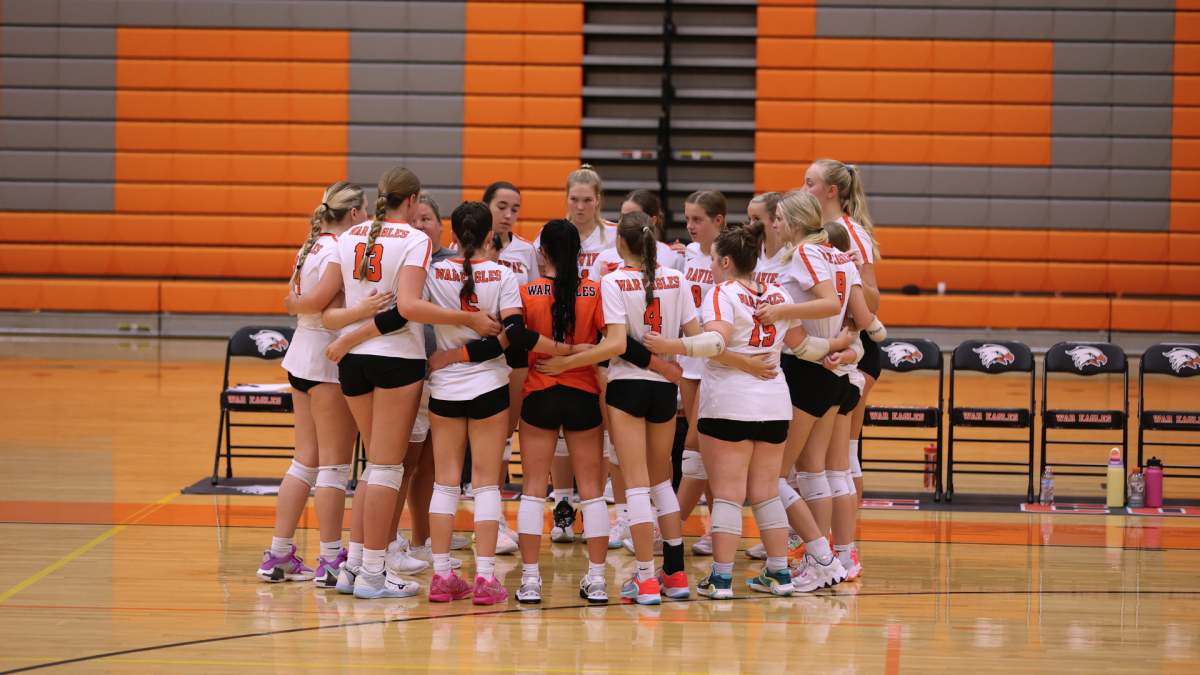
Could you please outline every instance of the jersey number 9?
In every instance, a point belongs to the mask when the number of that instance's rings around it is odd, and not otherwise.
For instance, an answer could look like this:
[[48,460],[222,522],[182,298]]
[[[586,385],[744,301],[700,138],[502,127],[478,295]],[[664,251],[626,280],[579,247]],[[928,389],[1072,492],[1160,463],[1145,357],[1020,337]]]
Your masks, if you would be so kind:
[[836,290],[841,304],[845,304],[846,290],[846,272],[838,271],[835,277]]
[[[383,248],[381,244],[373,244],[369,257],[367,276],[367,281],[377,282],[381,280],[381,259]],[[357,244],[355,248],[354,279],[361,279],[359,272],[366,247],[365,242]]]

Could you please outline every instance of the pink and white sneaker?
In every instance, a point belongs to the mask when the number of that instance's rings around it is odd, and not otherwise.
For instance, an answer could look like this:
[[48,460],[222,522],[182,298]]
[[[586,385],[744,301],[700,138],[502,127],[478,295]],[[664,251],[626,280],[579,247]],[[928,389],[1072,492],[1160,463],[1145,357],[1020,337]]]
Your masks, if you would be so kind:
[[263,560],[257,572],[257,576],[262,580],[273,583],[288,581],[312,581],[316,575],[314,570],[304,565],[303,560],[295,555],[297,547],[293,545],[290,551],[286,556],[274,557],[269,549],[264,551]]
[[473,592],[473,604],[478,605],[492,605],[507,602],[508,596],[508,592],[493,575],[490,579],[486,579],[480,575],[475,578],[475,586]]
[[463,578],[452,571],[450,577],[444,577],[438,574],[434,574],[430,585],[429,602],[448,602],[469,597],[472,593],[473,589]]
[[852,564],[847,571],[847,581],[855,581],[861,574],[863,569],[859,559],[858,552],[856,549],[851,551]]

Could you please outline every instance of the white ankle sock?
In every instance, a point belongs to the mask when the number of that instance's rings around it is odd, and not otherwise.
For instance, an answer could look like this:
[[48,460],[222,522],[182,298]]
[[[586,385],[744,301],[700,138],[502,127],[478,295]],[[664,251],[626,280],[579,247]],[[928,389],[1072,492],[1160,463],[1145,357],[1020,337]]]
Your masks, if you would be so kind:
[[604,579],[606,568],[606,562],[596,563],[589,562],[588,572],[588,576],[594,579]]
[[495,556],[488,557],[476,556],[476,575],[481,576],[488,580],[494,577],[495,567]]
[[811,542],[805,542],[806,552],[812,555],[823,563],[827,563],[829,558],[833,555],[830,545],[826,537],[822,537]]
[[350,542],[348,546],[348,557],[347,564],[353,567],[361,567],[362,563],[364,546],[362,543]]
[[839,560],[846,568],[851,567],[852,563],[851,553],[852,549],[851,545],[848,544],[844,545],[835,545],[834,549]]
[[294,542],[294,538],[286,538],[272,537],[271,550],[272,556],[277,558],[289,555]]
[[731,575],[732,573],[734,563],[721,563],[714,561],[713,565],[713,569],[715,573],[722,574],[727,574]]
[[638,580],[643,582],[648,580],[654,576],[654,562],[652,560],[647,562],[637,561],[637,572]]
[[320,547],[320,556],[328,561],[332,561],[339,556],[342,549],[342,539],[331,542],[321,542]]
[[569,501],[571,499],[573,492],[572,487],[567,489],[555,489],[552,493],[555,506],[556,504],[565,499]]
[[774,572],[780,571],[787,568],[787,556],[773,557],[768,556],[766,565],[768,570]]
[[535,579],[540,578],[539,563],[522,563],[522,579]]
[[373,550],[364,548],[363,553],[363,569],[371,574],[383,572],[385,561],[385,550]]
[[441,554],[437,553],[432,553],[434,573],[448,579],[452,573],[452,569],[450,559],[450,553],[445,553]]

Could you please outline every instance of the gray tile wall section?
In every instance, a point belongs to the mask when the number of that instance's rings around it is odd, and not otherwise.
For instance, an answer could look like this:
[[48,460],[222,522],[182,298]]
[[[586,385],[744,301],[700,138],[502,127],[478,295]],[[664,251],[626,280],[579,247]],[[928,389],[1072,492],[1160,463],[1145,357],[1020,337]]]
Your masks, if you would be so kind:
[[348,177],[372,188],[381,172],[394,164],[412,167],[449,212],[461,199],[461,173],[465,2],[403,2],[375,0],[4,0],[0,31],[0,210],[109,210],[113,208],[116,26],[336,30],[350,31]]
[[987,40],[1033,40],[1054,42],[1054,67],[1051,168],[862,166],[871,206],[881,223],[908,225],[1149,230],[1169,230],[1173,78],[1174,0],[820,0],[817,15],[818,37]]

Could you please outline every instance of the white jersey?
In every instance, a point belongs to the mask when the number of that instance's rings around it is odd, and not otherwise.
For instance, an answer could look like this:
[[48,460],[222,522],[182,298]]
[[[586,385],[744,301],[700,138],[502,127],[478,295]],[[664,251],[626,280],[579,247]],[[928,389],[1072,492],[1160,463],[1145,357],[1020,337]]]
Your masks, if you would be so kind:
[[685,258],[689,258],[698,255],[702,255],[702,250],[700,244],[697,242],[692,242],[687,245],[685,251]]
[[781,259],[788,248],[782,247],[770,258],[765,256],[765,247],[760,253],[753,277],[756,282],[760,283],[782,285],[782,278],[788,267]]
[[[590,277],[594,280],[601,278],[605,275],[621,267],[624,263],[615,246],[600,253],[593,266],[596,276]],[[685,264],[685,258],[663,242],[656,242],[656,260],[657,264],[667,268],[683,272]]]
[[[683,271],[685,290],[699,312],[703,301],[713,287],[714,283],[711,270],[711,257],[699,253],[687,260]],[[701,380],[704,359],[684,356],[679,356],[679,362],[683,369],[683,377],[692,380]]]
[[[608,221],[602,221],[601,225],[595,228],[589,236],[581,241],[581,246],[578,265],[579,274],[581,278],[589,278],[598,282],[601,277],[596,263],[599,256],[603,251],[616,245],[617,233],[617,225]],[[534,249],[540,248],[540,232],[533,242]]]
[[[338,256],[341,266],[347,307],[353,307],[373,290],[380,293],[397,291],[401,267],[412,266],[428,271],[433,243],[425,234],[405,223],[385,220],[371,252],[366,251],[366,243],[371,226],[369,222],[349,228],[338,240]],[[352,348],[349,353],[426,360],[423,325],[411,321],[398,331],[372,338]],[[365,254],[369,259],[367,279],[358,279],[358,264]],[[345,326],[341,334],[349,334],[372,319],[364,319]]]
[[540,277],[537,251],[533,244],[516,235],[512,234],[510,243],[501,250],[498,258],[498,262],[512,271],[518,283],[518,286],[533,282]]
[[[648,308],[644,286],[645,276],[641,269],[621,268],[605,276],[600,283],[605,321],[607,325],[626,324],[628,336],[640,342],[645,335],[652,330],[668,337],[679,336],[681,327],[698,316],[690,293],[683,286],[681,272],[659,266],[655,272],[654,302]],[[613,357],[607,373],[608,380],[627,379],[641,379],[668,382],[660,373],[633,366],[619,357]]]
[[[703,301],[700,313],[703,322],[724,321],[733,327],[725,349],[751,357],[768,354],[767,363],[778,364],[786,333],[798,324],[799,320],[781,320],[772,325],[761,325],[753,314],[761,301],[774,305],[792,303],[792,299],[781,287],[771,284],[747,286],[740,282],[728,281],[711,289]],[[792,420],[792,408],[788,387],[782,371],[777,368],[775,378],[769,381],[760,380],[736,368],[726,366],[710,359],[700,359],[704,362],[699,393],[699,418],[753,421]]]
[[[321,321],[321,312],[297,315],[297,327],[290,346],[281,364],[285,370],[298,378],[320,382],[338,383],[337,365],[325,357],[324,351],[337,337],[337,333],[325,328]],[[293,290],[299,296],[316,288],[329,263],[337,260],[337,237],[329,233],[321,233],[311,248],[302,266]],[[295,261],[299,262],[299,252]]]
[[[472,260],[472,269],[475,285],[474,293],[466,299],[461,297],[464,261],[460,258],[451,258],[431,265],[424,292],[425,299],[441,307],[469,311],[488,311],[499,317],[503,310],[521,308],[520,288],[515,275],[505,266],[486,260]],[[507,387],[510,369],[503,354],[493,359],[481,363],[459,362],[432,373],[430,377],[431,396],[436,399],[457,401],[468,400],[502,387]],[[434,328],[438,351],[459,348],[483,336],[466,326],[436,324]]]
[[859,261],[863,264],[874,264],[874,250],[873,241],[870,235],[863,226],[844,215],[838,222],[842,223],[846,228],[849,234],[851,250],[859,253]]
[[[803,319],[802,324],[809,335],[828,339],[838,336],[847,313],[849,296],[852,286],[861,284],[857,268],[847,255],[827,244],[809,244],[802,246],[796,250],[786,275],[784,287],[799,303],[817,299],[810,291],[818,282],[831,280],[841,304],[838,315],[818,319]],[[838,366],[834,372],[842,376],[851,376],[851,380],[861,389],[863,379],[856,366],[846,364]]]

